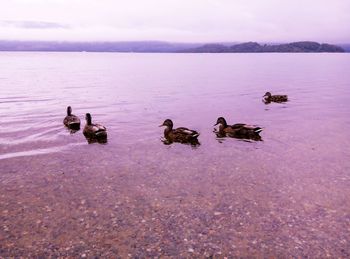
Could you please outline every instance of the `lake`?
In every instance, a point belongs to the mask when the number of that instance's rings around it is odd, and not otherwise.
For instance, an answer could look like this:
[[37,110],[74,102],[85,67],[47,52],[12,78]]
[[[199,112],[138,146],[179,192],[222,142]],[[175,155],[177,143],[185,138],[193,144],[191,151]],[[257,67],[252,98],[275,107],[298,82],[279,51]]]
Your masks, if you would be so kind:
[[[350,89],[350,54],[268,54],[167,54],[0,52],[0,257],[114,257],[226,257],[350,257]],[[85,126],[85,113],[92,113],[92,120],[107,127],[109,142],[88,144],[81,130],[73,134],[62,125],[68,104],[72,106],[74,115],[78,115]],[[262,126],[261,141],[247,141],[230,138],[217,138],[213,131],[216,118],[224,116],[229,124],[247,123]],[[167,118],[172,119],[175,127],[185,126],[200,132],[199,146],[178,144],[164,145],[161,140],[164,128],[157,127]],[[265,104],[260,100],[267,90],[275,94],[288,94],[289,102]]]

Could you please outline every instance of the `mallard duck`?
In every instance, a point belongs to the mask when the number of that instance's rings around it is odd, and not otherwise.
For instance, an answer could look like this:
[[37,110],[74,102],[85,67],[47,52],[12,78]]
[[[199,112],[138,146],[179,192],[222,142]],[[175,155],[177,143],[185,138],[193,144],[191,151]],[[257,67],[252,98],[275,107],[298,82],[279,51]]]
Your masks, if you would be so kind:
[[80,128],[80,120],[77,116],[72,114],[72,109],[69,105],[67,108],[67,115],[64,119],[63,121],[64,125],[70,129],[77,130],[81,129]]
[[90,113],[87,113],[85,119],[86,117],[86,124],[83,131],[84,136],[91,139],[103,139],[107,138],[107,132],[105,127],[99,124],[92,124],[92,118]]
[[216,124],[214,126],[220,124],[218,132],[216,132],[219,137],[223,137],[227,136],[237,138],[246,139],[261,140],[261,136],[259,134],[262,130],[262,128],[254,126],[241,123],[236,124],[232,125],[228,125],[226,121],[223,117],[219,117],[217,120]]
[[279,103],[288,101],[288,96],[286,95],[273,95],[269,92],[266,92],[264,96],[263,97],[264,99],[262,100],[266,103],[275,102]]
[[175,129],[173,129],[173,124],[172,120],[168,119],[166,119],[160,127],[164,126],[166,127],[164,131],[164,136],[166,140],[166,144],[169,144],[173,142],[186,143],[192,144],[194,145],[199,144],[198,139],[199,134],[198,132],[184,127],[180,127]]

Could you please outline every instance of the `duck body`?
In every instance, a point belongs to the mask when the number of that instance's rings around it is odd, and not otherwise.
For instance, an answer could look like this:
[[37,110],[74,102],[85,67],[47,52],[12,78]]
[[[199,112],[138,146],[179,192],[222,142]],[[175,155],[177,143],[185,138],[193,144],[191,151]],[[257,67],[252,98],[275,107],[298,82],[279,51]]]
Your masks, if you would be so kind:
[[288,96],[286,95],[273,95],[269,92],[266,92],[264,96],[263,97],[264,99],[262,100],[266,103],[276,102],[278,103],[287,102],[288,100]]
[[166,119],[161,126],[166,126],[165,130],[164,131],[164,137],[166,140],[166,144],[169,144],[175,142],[182,143],[186,144],[186,143],[190,144],[195,145],[199,144],[198,139],[199,134],[197,131],[189,129],[184,127],[180,127],[175,129],[173,129],[173,123],[170,119]]
[[262,128],[260,127],[255,126],[242,123],[238,123],[233,125],[228,125],[223,117],[218,117],[217,122],[214,126],[220,124],[218,133],[216,134],[220,137],[224,137],[226,136],[235,138],[246,139],[261,140],[261,136],[259,134],[262,130]]
[[107,128],[99,124],[93,124],[91,121],[91,116],[88,112],[86,115],[86,124],[83,131],[84,136],[91,139],[106,139],[107,137]]
[[77,130],[81,129],[80,128],[80,120],[77,116],[72,114],[72,109],[69,105],[67,108],[67,115],[64,119],[63,122],[66,127],[70,129]]

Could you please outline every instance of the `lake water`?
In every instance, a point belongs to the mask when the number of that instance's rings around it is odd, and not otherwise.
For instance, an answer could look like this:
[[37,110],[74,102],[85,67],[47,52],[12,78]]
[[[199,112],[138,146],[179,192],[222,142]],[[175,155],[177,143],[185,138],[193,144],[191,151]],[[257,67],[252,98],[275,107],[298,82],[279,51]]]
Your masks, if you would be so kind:
[[[187,54],[52,53],[0,52],[0,257],[27,256],[138,257],[170,256],[174,257],[223,256],[284,257],[350,257],[350,54]],[[83,128],[85,113],[91,112],[93,121],[108,127],[108,144],[88,144],[81,131],[71,134],[62,124],[68,104],[72,106],[74,114],[81,118]],[[224,116],[230,124],[243,122],[263,127],[262,141],[253,142],[231,139],[217,139],[212,130],[218,116]],[[157,127],[167,118],[172,119],[175,127],[185,126],[200,132],[198,147],[180,144],[164,145],[161,141],[164,129]],[[288,94],[290,101],[284,104],[264,104],[261,100],[266,90],[276,94]]]

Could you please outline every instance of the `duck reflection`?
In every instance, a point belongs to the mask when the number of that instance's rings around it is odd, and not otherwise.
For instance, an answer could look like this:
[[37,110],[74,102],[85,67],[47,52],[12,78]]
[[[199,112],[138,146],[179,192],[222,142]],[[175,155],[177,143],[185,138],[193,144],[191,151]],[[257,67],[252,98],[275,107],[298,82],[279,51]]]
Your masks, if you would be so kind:
[[80,130],[80,128],[78,129],[71,129],[67,128],[67,130],[68,130],[70,134],[74,134]]
[[[198,139],[195,139],[188,142],[184,143],[181,144],[190,145],[193,147],[199,146],[200,145],[200,141],[199,143]],[[176,142],[177,141],[172,141],[171,139],[167,139],[164,137],[165,138],[161,138],[161,142],[165,145],[170,145]],[[182,142],[178,142],[176,143],[180,143]]]
[[92,144],[96,143],[103,144],[107,144],[108,141],[106,136],[106,138],[90,138],[85,136],[86,140],[87,140],[88,144]]

